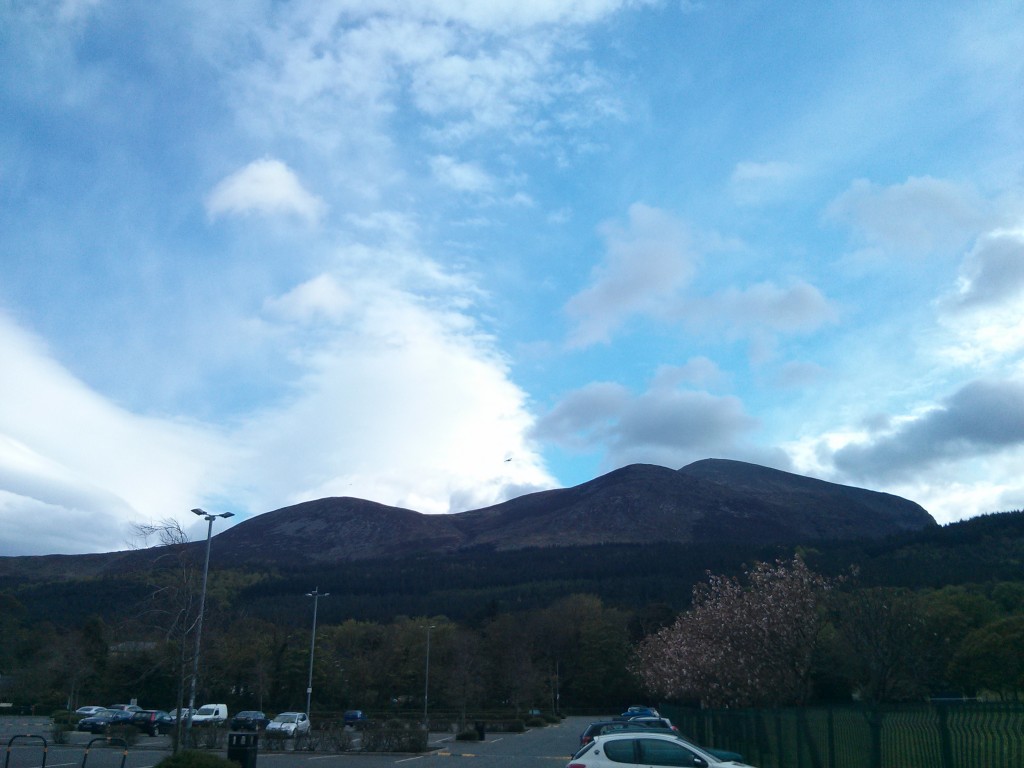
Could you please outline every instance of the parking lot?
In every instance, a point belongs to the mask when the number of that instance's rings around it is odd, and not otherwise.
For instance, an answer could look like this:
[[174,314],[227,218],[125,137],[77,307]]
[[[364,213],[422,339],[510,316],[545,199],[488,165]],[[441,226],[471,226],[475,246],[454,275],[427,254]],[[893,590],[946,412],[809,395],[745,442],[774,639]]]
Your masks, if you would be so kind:
[[[575,749],[579,734],[591,718],[568,718],[560,724],[519,733],[488,733],[485,741],[459,742],[449,733],[430,734],[430,752],[419,754],[407,754],[296,752],[284,750],[257,751],[257,768],[380,768],[407,763],[418,768],[456,768],[451,761],[472,760],[472,768],[562,768]],[[50,726],[47,718],[0,718],[0,735],[6,752],[4,768],[123,768],[151,768],[170,754],[170,738],[166,736],[149,737],[142,734],[128,750],[107,745],[104,739],[84,733],[71,733],[67,744],[57,745],[50,743],[44,753],[42,737],[50,742]],[[8,743],[13,736],[19,736],[8,749]],[[36,738],[25,738],[32,733]]]

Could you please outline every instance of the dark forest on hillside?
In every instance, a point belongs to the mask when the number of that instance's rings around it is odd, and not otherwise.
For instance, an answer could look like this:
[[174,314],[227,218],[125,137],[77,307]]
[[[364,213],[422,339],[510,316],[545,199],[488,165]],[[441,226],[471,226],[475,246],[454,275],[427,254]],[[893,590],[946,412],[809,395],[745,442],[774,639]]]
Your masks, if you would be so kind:
[[[629,667],[635,645],[689,608],[694,586],[713,574],[734,577],[755,563],[801,557],[813,571],[830,577],[845,576],[845,592],[884,590],[943,637],[935,647],[914,652],[935,657],[906,691],[948,690],[972,693],[985,673],[976,657],[964,658],[962,648],[1014,637],[1024,616],[1024,512],[985,516],[936,529],[862,542],[816,542],[797,548],[666,544],[545,548],[500,552],[478,549],[450,555],[339,563],[329,569],[218,569],[214,550],[209,580],[201,695],[237,706],[277,709],[301,705],[308,659],[311,601],[305,595],[315,587],[331,596],[319,602],[317,698],[321,708],[384,707],[392,700],[415,700],[422,685],[425,627],[434,629],[431,664],[437,665],[437,705],[455,708],[512,701],[524,707],[549,704],[556,689],[566,705],[599,706],[645,694]],[[0,629],[5,639],[0,655],[6,698],[88,703],[138,694],[151,706],[172,707],[180,681],[180,662],[197,596],[195,549],[184,547],[152,568],[93,578],[0,579]],[[848,699],[858,685],[855,669],[836,674],[838,645],[825,655],[814,689],[821,699]]]

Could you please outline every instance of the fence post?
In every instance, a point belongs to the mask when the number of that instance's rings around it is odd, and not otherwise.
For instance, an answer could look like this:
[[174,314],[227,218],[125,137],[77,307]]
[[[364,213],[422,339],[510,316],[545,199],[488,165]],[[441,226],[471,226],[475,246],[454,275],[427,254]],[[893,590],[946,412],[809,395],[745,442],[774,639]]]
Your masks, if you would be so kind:
[[785,754],[782,719],[779,708],[773,709],[775,718],[777,747],[776,748],[776,768],[782,768],[788,764],[785,758]]
[[940,760],[941,768],[953,768],[953,753],[948,721],[948,705],[944,702],[937,702],[935,705],[937,712],[938,727],[940,744]]
[[829,706],[827,710],[827,762],[828,768],[836,768],[836,762],[837,758],[836,751],[835,733],[834,708]]
[[881,710],[877,704],[872,704],[866,712],[866,717],[869,725],[870,737],[870,768],[882,768],[882,727],[884,716]]

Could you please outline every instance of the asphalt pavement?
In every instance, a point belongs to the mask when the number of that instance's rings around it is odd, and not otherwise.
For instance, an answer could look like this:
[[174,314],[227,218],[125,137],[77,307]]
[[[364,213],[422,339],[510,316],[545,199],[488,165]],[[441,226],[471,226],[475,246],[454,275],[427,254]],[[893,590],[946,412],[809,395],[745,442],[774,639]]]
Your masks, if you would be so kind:
[[[569,718],[556,725],[532,729],[522,733],[487,733],[484,741],[457,741],[451,733],[431,733],[429,741],[430,751],[420,754],[296,752],[287,750],[257,751],[255,768],[356,768],[391,768],[397,764],[409,764],[406,768],[563,768],[576,748],[579,734],[592,718]],[[152,768],[170,753],[170,737],[140,735],[128,749],[106,743],[104,738],[85,733],[71,732],[67,744],[52,743],[50,721],[46,718],[0,717],[0,740],[5,751],[3,768]],[[226,749],[218,752],[226,756]]]

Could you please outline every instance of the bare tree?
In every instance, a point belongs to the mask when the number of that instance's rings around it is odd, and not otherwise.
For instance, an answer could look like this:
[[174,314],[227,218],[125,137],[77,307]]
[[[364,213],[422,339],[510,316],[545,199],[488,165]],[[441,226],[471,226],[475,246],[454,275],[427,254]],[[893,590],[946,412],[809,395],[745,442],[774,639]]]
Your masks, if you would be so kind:
[[149,624],[157,629],[163,636],[166,646],[172,650],[177,683],[176,702],[177,713],[174,746],[176,753],[181,739],[186,676],[191,661],[189,640],[197,625],[201,570],[195,550],[178,521],[173,519],[165,519],[157,524],[137,524],[133,526],[137,535],[145,543],[155,536],[159,543],[160,551],[155,560],[156,567],[152,569],[153,587],[145,614]]

